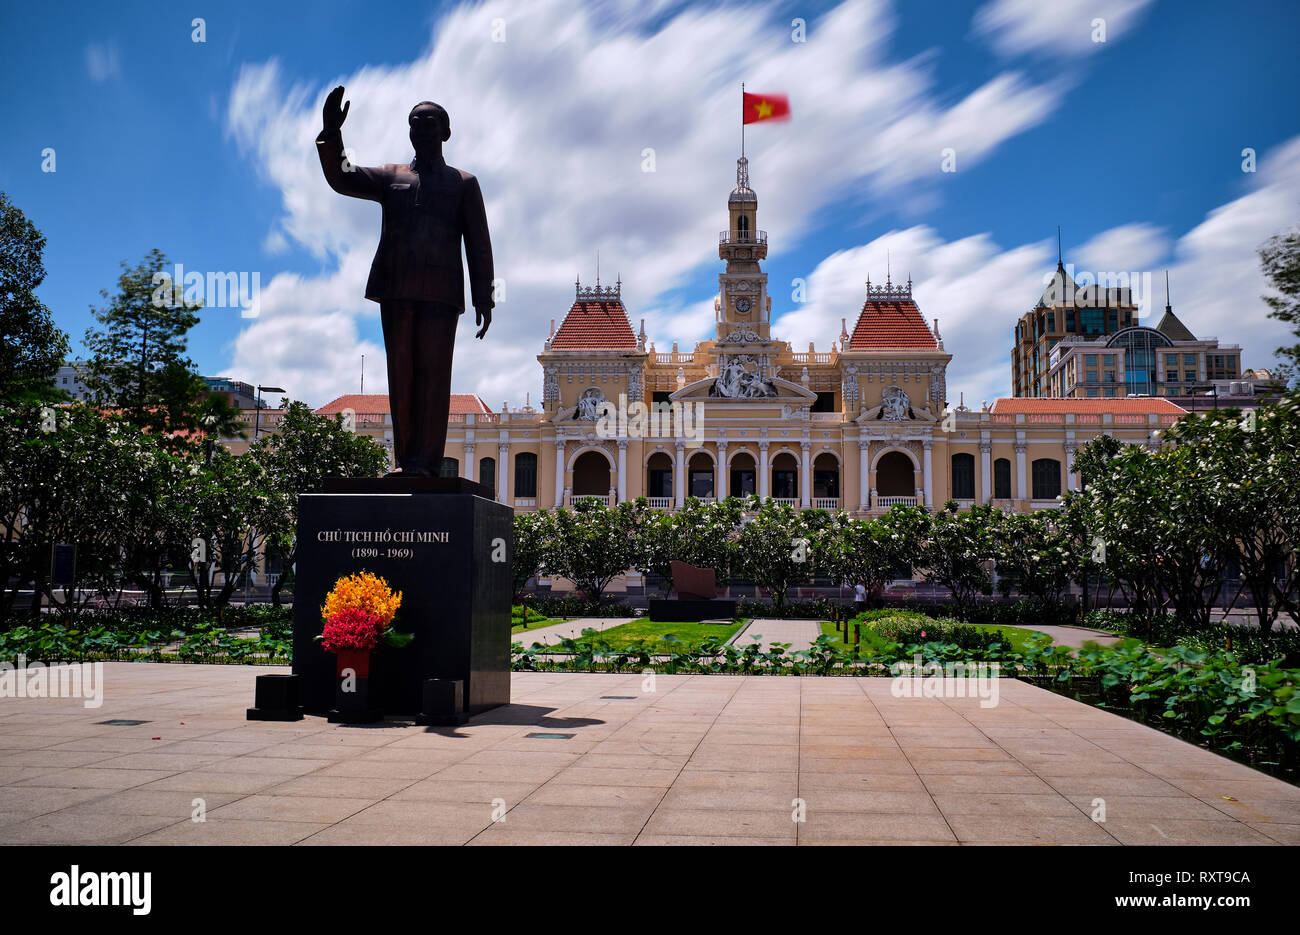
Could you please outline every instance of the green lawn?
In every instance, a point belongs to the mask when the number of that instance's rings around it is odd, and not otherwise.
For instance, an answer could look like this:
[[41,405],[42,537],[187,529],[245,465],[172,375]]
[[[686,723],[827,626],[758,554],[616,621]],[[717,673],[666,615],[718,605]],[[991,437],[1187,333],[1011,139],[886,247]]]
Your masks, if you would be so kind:
[[[1023,651],[1025,641],[1039,632],[1031,629],[1007,626],[980,624],[969,624],[973,628],[987,632],[1002,632],[1014,651]],[[862,625],[860,651],[864,653],[878,651],[887,641],[867,626]],[[837,632],[835,622],[821,622],[821,633],[829,637],[839,649],[852,649],[852,628],[849,629],[849,645],[844,644],[843,634]]]
[[[744,621],[734,621],[724,624],[711,624],[688,622],[657,622],[649,620],[636,620],[603,630],[595,636],[617,650],[627,647],[639,640],[644,640],[647,648],[654,653],[667,653],[684,651],[697,648],[707,637],[716,637],[724,641],[730,639],[741,627]],[[662,639],[670,634],[680,642],[666,643]],[[585,642],[585,638],[580,638],[580,642]]]
[[520,633],[564,622],[566,618],[547,618],[543,617],[530,621],[526,624],[518,622],[518,618],[512,618],[512,633]]

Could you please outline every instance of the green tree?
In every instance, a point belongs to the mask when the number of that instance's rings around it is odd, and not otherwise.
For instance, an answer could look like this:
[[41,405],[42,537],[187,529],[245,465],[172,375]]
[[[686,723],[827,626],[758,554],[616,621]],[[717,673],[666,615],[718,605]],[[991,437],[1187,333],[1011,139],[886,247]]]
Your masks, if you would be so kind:
[[999,587],[1005,596],[1014,587],[1023,596],[1046,610],[1058,609],[1068,586],[1081,575],[1081,540],[1073,534],[1061,510],[1040,510],[1029,514],[1006,513],[997,517],[993,529],[996,566],[999,577]]
[[304,402],[282,400],[283,415],[277,433],[264,436],[252,445],[247,455],[261,466],[266,488],[266,499],[259,502],[263,507],[250,519],[261,532],[268,547],[281,557],[285,571],[271,588],[271,601],[278,607],[282,590],[290,577],[289,569],[296,560],[296,520],[298,495],[322,492],[325,479],[331,477],[358,478],[378,476],[387,465],[386,451],[367,436],[349,431],[339,417],[317,416]]
[[629,570],[643,567],[645,532],[652,519],[644,497],[633,501],[625,501],[611,508],[594,499],[577,499],[571,509],[558,508],[553,515],[555,533],[551,548],[545,556],[545,565],[549,572],[569,579],[592,600],[600,601],[610,581]]
[[547,567],[547,560],[555,535],[554,515],[544,510],[533,512],[516,512],[513,520],[514,544],[512,556],[512,575],[515,598],[519,599],[525,586],[530,579],[543,573]]
[[[257,553],[265,538],[265,532],[256,524],[256,518],[267,516],[274,496],[265,468],[257,458],[235,456],[223,448],[216,448],[208,464],[192,458],[185,492],[178,499],[182,526],[193,541],[202,540],[201,549],[190,554],[189,567],[194,580],[197,600],[200,607],[217,608],[227,605],[243,575],[254,567]],[[215,577],[222,574],[222,581],[218,584]]]
[[856,520],[843,513],[836,513],[821,533],[816,551],[821,558],[819,564],[831,577],[850,587],[860,583],[870,592],[875,592],[895,577],[896,570],[911,557],[912,551],[897,537],[897,530],[876,519]]
[[68,337],[55,326],[49,309],[37,298],[35,291],[45,277],[42,255],[46,239],[24,214],[0,191],[0,404],[14,404],[24,401],[54,401],[62,395],[53,387],[53,377],[68,352]]
[[741,499],[730,497],[710,503],[690,496],[678,512],[658,511],[651,513],[647,523],[643,571],[667,578],[671,578],[671,561],[681,561],[700,568],[713,568],[718,587],[724,586],[732,576],[736,535],[741,525],[743,505]]
[[1181,483],[1195,476],[1198,496],[1208,503],[1226,558],[1234,561],[1251,593],[1261,631],[1269,635],[1281,609],[1297,615],[1296,585],[1297,555],[1300,551],[1300,487],[1297,483],[1296,451],[1300,448],[1300,394],[1292,393],[1275,405],[1264,407],[1256,412],[1219,411],[1183,418],[1165,434],[1182,469]]
[[165,435],[198,430],[205,415],[213,414],[229,423],[231,416],[229,407],[206,394],[206,386],[185,354],[189,330],[197,323],[199,305],[185,302],[178,285],[173,290],[165,256],[155,248],[134,268],[123,262],[116,295],[103,290],[106,306],[91,310],[100,327],[87,329],[84,341],[91,355],[85,381],[96,405],[117,408],[131,424]]
[[792,505],[752,496],[748,499],[746,507],[753,515],[741,528],[736,542],[736,555],[741,573],[759,587],[768,590],[777,610],[783,608],[788,588],[809,582],[819,564],[826,564],[826,558],[817,554],[815,543],[824,540],[823,530],[832,522],[827,512],[816,510],[798,510]]
[[992,581],[990,570],[996,554],[993,532],[1000,514],[993,506],[977,505],[961,510],[954,501],[949,501],[931,517],[918,564],[922,566],[926,580],[949,588],[959,619],[967,620],[978,596],[992,594]]
[[[1259,253],[1264,274],[1275,291],[1274,295],[1263,296],[1264,301],[1270,308],[1270,316],[1290,326],[1296,337],[1300,340],[1300,228],[1272,237],[1260,248]],[[1300,371],[1300,341],[1289,346],[1278,348],[1276,352],[1285,362],[1282,368],[1287,379],[1294,380]]]

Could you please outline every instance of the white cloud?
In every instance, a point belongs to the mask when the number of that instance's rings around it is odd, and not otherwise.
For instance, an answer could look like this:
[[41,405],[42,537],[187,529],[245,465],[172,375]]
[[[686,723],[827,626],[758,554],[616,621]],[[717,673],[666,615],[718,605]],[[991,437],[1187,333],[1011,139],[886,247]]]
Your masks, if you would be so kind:
[[[1082,55],[1103,49],[1129,31],[1150,4],[1152,0],[993,0],[975,12],[973,27],[977,34],[988,37],[999,52],[1009,55],[1033,52],[1048,55]],[[1099,35],[1096,20],[1104,21],[1104,42],[1094,41],[1094,34]]]
[[120,76],[120,57],[116,43],[111,40],[104,43],[92,43],[85,47],[85,59],[87,74],[94,83],[99,84]]
[[[1034,304],[1057,263],[1055,239],[1003,249],[987,233],[946,243],[929,225],[883,234],[867,244],[836,252],[821,262],[809,277],[808,303],[774,321],[772,332],[800,349],[810,340],[822,349],[839,336],[843,317],[851,334],[863,303],[866,274],[879,281],[889,252],[900,280],[911,271],[916,301],[928,323],[938,317],[946,350],[953,355],[948,371],[949,401],[955,405],[963,391],[968,406],[1010,394],[1010,348],[1014,323]],[[1106,230],[1064,257],[1079,269],[1152,272],[1154,294],[1150,316],[1141,323],[1155,325],[1163,311],[1163,275],[1155,275],[1156,267],[1170,269],[1174,313],[1199,337],[1217,336],[1223,344],[1242,345],[1242,367],[1272,367],[1276,347],[1288,342],[1286,327],[1270,318],[1260,296],[1267,291],[1256,250],[1268,237],[1293,227],[1300,216],[1300,136],[1262,157],[1258,177],[1248,177],[1251,191],[1209,213],[1205,220],[1173,242],[1154,226],[1134,222]]]
[[[439,21],[428,49],[416,61],[396,66],[373,66],[314,85],[288,84],[275,61],[243,68],[232,91],[226,117],[229,132],[281,197],[283,211],[274,228],[336,271],[299,279],[300,289],[265,290],[260,318],[236,341],[232,373],[265,368],[313,403],[353,387],[351,369],[334,373],[292,355],[321,337],[317,318],[331,311],[355,319],[378,309],[361,298],[366,268],[378,237],[379,208],[334,194],[322,179],[314,146],[324,94],[341,82],[352,102],[343,137],[363,165],[408,160],[406,114],[419,99],[435,99],[451,112],[448,162],[478,174],[487,200],[497,271],[509,290],[486,341],[471,347],[461,328],[454,388],[519,403],[550,317],[562,317],[572,299],[568,284],[579,270],[588,278],[598,249],[606,277],[621,271],[633,326],[644,314],[658,342],[701,337],[712,319],[710,298],[667,309],[667,321],[646,312],[704,264],[718,263],[710,248],[723,225],[738,147],[739,85],[791,94],[793,122],[748,128],[753,184],[763,197],[764,224],[782,233],[773,251],[794,243],[828,203],[879,198],[926,204],[941,181],[940,150],[953,147],[964,170],[1005,140],[1042,121],[1060,101],[1062,85],[1038,86],[1017,73],[1000,74],[958,101],[940,100],[925,61],[891,62],[885,46],[894,24],[884,3],[851,0],[808,23],[808,43],[790,42],[788,20],[773,6],[644,10],[634,2],[585,10],[559,0],[506,0],[457,8]],[[493,20],[505,20],[507,42],[492,42]],[[655,172],[642,172],[645,149],[654,150]],[[334,323],[328,341],[347,341],[349,332]],[[272,326],[283,348],[267,343]]]

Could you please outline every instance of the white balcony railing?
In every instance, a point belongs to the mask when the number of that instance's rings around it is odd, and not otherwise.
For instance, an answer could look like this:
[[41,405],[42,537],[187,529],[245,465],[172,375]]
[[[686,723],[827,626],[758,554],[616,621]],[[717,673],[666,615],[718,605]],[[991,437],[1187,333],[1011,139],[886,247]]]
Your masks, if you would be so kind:
[[580,494],[573,494],[571,493],[566,495],[566,505],[570,507],[574,506],[578,501],[595,501],[607,507],[614,505],[614,496],[608,494],[602,495]]
[[776,503],[785,505],[798,507],[800,504],[800,498],[772,498]]
[[824,510],[838,510],[840,506],[840,502],[839,498],[813,498],[812,503],[813,508]]
[[672,497],[648,497],[647,501],[649,508],[653,509],[664,510],[673,509],[676,500]]
[[888,509],[894,506],[916,506],[919,499],[915,496],[878,496],[876,498],[876,506],[880,509]]

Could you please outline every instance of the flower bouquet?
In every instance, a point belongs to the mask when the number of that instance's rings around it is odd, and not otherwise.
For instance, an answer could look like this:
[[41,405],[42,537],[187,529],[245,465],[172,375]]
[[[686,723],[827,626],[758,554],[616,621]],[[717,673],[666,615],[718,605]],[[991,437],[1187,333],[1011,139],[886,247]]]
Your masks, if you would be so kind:
[[335,710],[330,713],[330,720],[357,723],[377,720],[383,715],[369,706],[368,688],[372,650],[381,645],[400,649],[411,642],[414,634],[398,633],[391,624],[402,602],[402,594],[392,590],[384,578],[363,571],[339,579],[327,596],[321,611],[324,622],[323,631],[318,637],[324,649],[337,655],[337,673],[340,679]]

